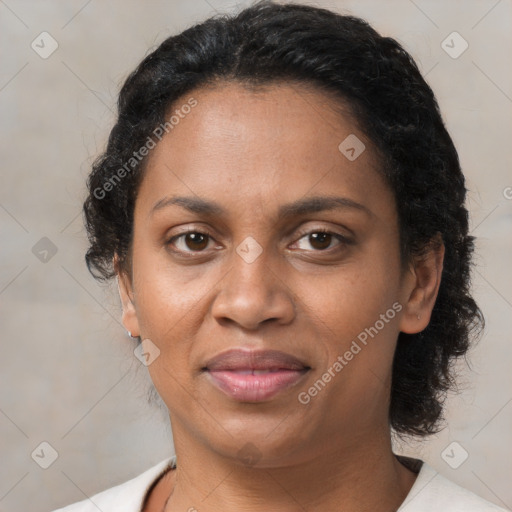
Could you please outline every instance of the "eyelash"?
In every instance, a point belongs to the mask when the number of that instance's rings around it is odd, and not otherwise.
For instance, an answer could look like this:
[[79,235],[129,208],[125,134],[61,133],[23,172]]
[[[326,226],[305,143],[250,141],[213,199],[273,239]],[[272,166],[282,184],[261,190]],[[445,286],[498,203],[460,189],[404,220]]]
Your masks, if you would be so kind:
[[[308,235],[319,233],[331,235],[340,242],[338,245],[334,246],[334,249],[342,245],[348,245],[352,243],[349,239],[339,233],[333,232],[323,228],[320,228],[311,230],[299,232],[299,237],[298,241]],[[177,240],[189,234],[198,234],[207,236],[211,240],[215,238],[207,231],[200,231],[196,229],[192,229],[171,237],[167,242],[167,245],[172,245]],[[176,253],[191,255],[200,254],[205,251],[190,251],[172,250]],[[333,250],[332,246],[331,248],[320,250],[314,250],[311,252],[327,253]],[[194,256],[185,256],[189,258]]]

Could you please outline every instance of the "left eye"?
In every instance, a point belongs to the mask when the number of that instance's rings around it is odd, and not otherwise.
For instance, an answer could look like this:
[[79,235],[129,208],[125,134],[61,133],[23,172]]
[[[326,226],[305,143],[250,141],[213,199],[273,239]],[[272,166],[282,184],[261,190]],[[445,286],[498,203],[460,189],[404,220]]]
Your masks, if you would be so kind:
[[300,243],[301,240],[306,239],[311,246],[315,249],[319,251],[323,251],[330,248],[330,246],[333,240],[338,240],[338,246],[348,241],[341,235],[321,230],[312,231],[302,236],[298,243]]

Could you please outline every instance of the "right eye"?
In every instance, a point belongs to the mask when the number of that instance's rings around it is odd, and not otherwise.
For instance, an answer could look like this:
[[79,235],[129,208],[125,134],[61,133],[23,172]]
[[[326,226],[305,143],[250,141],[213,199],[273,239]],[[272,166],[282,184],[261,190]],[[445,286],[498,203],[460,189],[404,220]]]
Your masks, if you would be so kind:
[[184,254],[190,254],[196,252],[203,252],[208,245],[209,240],[212,239],[210,234],[194,230],[190,230],[174,236],[168,240],[167,245],[171,245],[175,248],[171,249]]

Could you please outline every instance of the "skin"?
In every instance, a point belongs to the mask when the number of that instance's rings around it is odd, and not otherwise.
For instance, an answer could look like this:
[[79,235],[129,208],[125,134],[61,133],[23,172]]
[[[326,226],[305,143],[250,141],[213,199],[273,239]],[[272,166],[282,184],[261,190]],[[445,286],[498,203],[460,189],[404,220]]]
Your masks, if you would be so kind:
[[[416,333],[427,327],[439,288],[444,248],[433,249],[422,259],[403,266],[399,254],[398,221],[393,194],[377,171],[378,162],[372,145],[338,104],[323,92],[297,84],[275,84],[257,92],[229,82],[193,92],[198,105],[152,150],[136,201],[130,268],[118,272],[124,326],[135,336],[151,340],[161,353],[148,367],[153,383],[169,409],[178,466],[157,483],[146,511],[178,510],[237,511],[397,510],[417,477],[393,457],[388,420],[392,360],[399,332]],[[303,380],[264,403],[243,403],[228,397],[214,387],[201,369],[212,356],[234,347],[283,350],[305,360],[311,368]],[[403,307],[306,406],[297,401],[298,393],[308,390],[366,328],[374,325],[396,301]],[[340,196],[358,203],[366,209],[345,207],[284,218],[276,214],[281,205],[312,196]],[[152,210],[156,203],[172,196],[188,196],[217,202],[226,213],[209,215],[191,212],[176,204]],[[355,161],[349,161],[337,147],[350,134],[355,134],[367,148]],[[235,250],[249,235],[259,243],[263,252],[249,264]],[[323,229],[351,240],[346,244],[333,236],[320,243],[309,235]],[[193,240],[184,236],[170,244],[169,239],[188,230],[212,236]],[[249,442],[257,452],[256,460],[247,464],[241,456]]]

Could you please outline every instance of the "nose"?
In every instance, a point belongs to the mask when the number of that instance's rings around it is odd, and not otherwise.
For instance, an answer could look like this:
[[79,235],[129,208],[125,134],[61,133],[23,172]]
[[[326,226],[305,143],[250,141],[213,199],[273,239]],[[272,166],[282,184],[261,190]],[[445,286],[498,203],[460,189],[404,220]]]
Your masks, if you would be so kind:
[[254,261],[246,260],[237,253],[233,252],[233,262],[230,269],[221,281],[221,287],[212,305],[212,316],[221,323],[234,323],[248,330],[255,330],[264,322],[274,321],[279,324],[285,325],[291,322],[295,315],[295,310],[291,288],[278,264],[271,261],[271,257],[264,250]]

